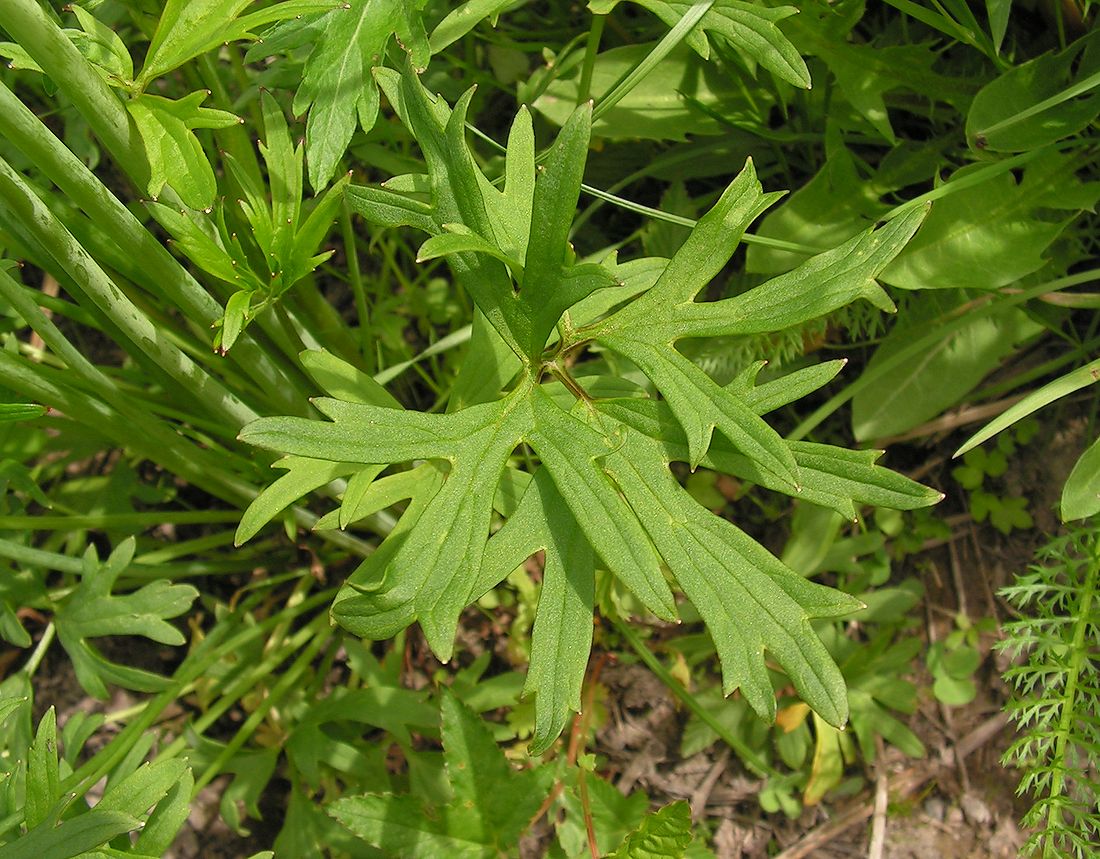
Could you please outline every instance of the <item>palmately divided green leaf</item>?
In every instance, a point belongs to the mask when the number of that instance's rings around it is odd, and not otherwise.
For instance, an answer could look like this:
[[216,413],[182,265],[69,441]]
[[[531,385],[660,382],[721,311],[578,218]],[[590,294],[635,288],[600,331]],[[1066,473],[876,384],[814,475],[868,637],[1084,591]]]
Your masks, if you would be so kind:
[[842,725],[848,716],[843,678],[809,625],[809,618],[840,616],[860,608],[859,600],[807,581],[789,569],[731,523],[706,511],[671,475],[659,441],[629,431],[621,448],[607,459],[607,468],[642,521],[676,580],[706,621],[721,658],[726,694],[739,688],[752,707],[770,722],[775,716],[775,698],[763,659],[767,649],[783,667],[805,701],[832,724]]
[[[731,258],[745,230],[779,195],[763,192],[750,161],[670,260],[577,262],[567,239],[581,184],[591,125],[591,105],[574,110],[538,173],[530,117],[521,109],[510,130],[501,188],[482,172],[464,137],[471,90],[453,108],[427,91],[413,73],[376,69],[375,76],[393,109],[417,139],[429,172],[399,177],[384,188],[350,187],[347,198],[358,212],[380,224],[415,226],[428,234],[421,257],[443,257],[477,306],[470,366],[446,415],[394,409],[370,382],[356,398],[357,371],[336,367],[325,386],[339,398],[314,401],[328,422],[289,417],[260,419],[245,427],[240,438],[288,455],[325,477],[320,461],[367,466],[347,485],[342,508],[323,517],[318,527],[347,527],[407,498],[394,530],[344,584],[333,605],[333,618],[359,636],[385,639],[417,620],[436,655],[450,657],[460,612],[541,549],[546,560],[525,694],[535,697],[534,751],[548,749],[576,708],[591,641],[595,570],[604,567],[658,618],[675,620],[677,607],[668,576],[695,603],[718,646],[727,694],[738,688],[759,714],[770,719],[777,709],[765,653],[782,666],[804,699],[834,726],[848,717],[843,679],[809,622],[858,610],[860,601],[804,580],[730,522],[701,507],[672,475],[671,461],[707,466],[857,517],[857,504],[876,503],[908,509],[933,503],[940,495],[875,464],[879,453],[785,440],[760,416],[816,389],[836,375],[843,362],[829,362],[756,386],[758,365],[723,387],[676,349],[678,339],[770,331],[816,318],[860,298],[891,306],[875,279],[919,227],[926,210],[911,211],[734,298],[700,303],[695,299]],[[592,342],[627,357],[664,396],[657,400],[635,382],[573,373],[571,358]],[[366,798],[356,806],[364,832],[379,815],[413,813],[405,799]],[[421,851],[446,833],[409,823],[400,848]]]
[[89,694],[101,699],[107,698],[106,682],[117,683],[125,688],[142,691],[157,691],[168,681],[145,670],[128,667],[108,660],[88,641],[95,637],[137,635],[165,645],[182,645],[185,640],[182,633],[166,621],[187,611],[199,593],[192,585],[172,584],[165,580],[154,581],[131,593],[119,596],[112,594],[115,582],[129,564],[134,554],[135,542],[131,537],[117,546],[107,561],[100,563],[94,546],[89,546],[84,556],[81,582],[74,591],[59,604],[55,619],[58,637],[71,658],[78,681]]
[[200,106],[207,94],[201,90],[176,101],[143,93],[125,103],[141,135],[149,161],[150,175],[147,191],[155,200],[166,183],[176,190],[184,204],[193,209],[206,209],[212,204],[217,189],[213,169],[193,131],[197,128],[223,128],[239,123],[238,117],[227,112]]
[[595,571],[593,549],[548,475],[550,470],[543,468],[536,472],[514,513],[488,543],[484,565],[485,575],[474,593],[490,589],[539,549],[544,551],[543,581],[531,641],[531,655],[524,690],[525,696],[535,696],[537,702],[534,733],[529,750],[532,755],[543,754],[561,734],[571,712],[580,711],[582,685],[592,645]]

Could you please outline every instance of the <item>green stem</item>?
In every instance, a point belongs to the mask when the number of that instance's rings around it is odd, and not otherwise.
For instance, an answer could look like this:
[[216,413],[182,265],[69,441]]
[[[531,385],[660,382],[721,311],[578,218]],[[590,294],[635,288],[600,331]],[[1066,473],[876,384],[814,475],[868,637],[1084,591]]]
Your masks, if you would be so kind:
[[273,708],[296,686],[301,683],[321,649],[330,639],[328,616],[322,614],[307,630],[312,636],[311,642],[289,668],[284,672],[241,726],[232,739],[196,780],[192,795],[196,794],[221,772],[223,768],[252,735]]
[[[125,443],[151,451],[150,458],[163,463],[200,486],[209,487],[214,482],[220,491],[212,492],[220,497],[229,496],[235,504],[249,497],[248,491],[242,496],[240,487],[232,473],[221,464],[213,451],[188,444],[189,450],[181,449],[182,436],[161,420],[135,407],[129,398],[121,393],[111,378],[90,362],[67,339],[5,272],[0,272],[0,292],[43,339],[53,352],[68,365],[68,371],[82,381],[105,402],[95,404],[98,409],[111,408],[111,425],[123,424],[119,429]],[[36,384],[47,382],[42,367],[37,367]],[[43,399],[46,404],[58,406],[58,399]]]
[[340,226],[348,269],[348,277],[353,293],[357,319],[357,332],[359,340],[359,351],[366,365],[364,368],[367,373],[372,373],[375,362],[371,349],[370,320],[365,288],[361,274],[357,240],[353,224],[350,206],[345,198],[342,204]]
[[43,515],[0,515],[0,530],[75,530],[86,529],[109,530],[122,530],[153,527],[167,523],[182,525],[195,524],[236,523],[241,516],[238,510],[184,511],[171,511],[161,510],[145,513],[102,514],[53,516]]
[[214,415],[221,415],[241,426],[260,416],[213,377],[206,373],[169,340],[126,296],[56,217],[48,207],[4,160],[0,158],[0,216],[13,231],[21,234],[25,228],[85,294],[86,298],[115,324],[135,348],[142,353],[193,396],[196,405]]
[[593,124],[611,109],[649,74],[677,47],[681,44],[698,24],[714,4],[714,0],[697,0],[687,10],[680,19],[640,62],[619,79],[599,100],[593,111],[592,118]]
[[[1068,769],[1067,752],[1076,733],[1073,722],[1082,715],[1091,719],[1095,714],[1080,714],[1078,710],[1077,691],[1081,676],[1092,655],[1092,649],[1086,643],[1085,638],[1089,627],[1093,625],[1092,604],[1100,571],[1100,540],[1093,536],[1090,541],[1088,556],[1084,561],[1087,567],[1086,581],[1076,592],[1081,596],[1074,624],[1072,641],[1069,646],[1069,658],[1066,666],[1063,692],[1058,725],[1054,733],[1055,741],[1050,764],[1051,780],[1047,796],[1052,801],[1062,796],[1065,786],[1065,777]],[[1051,801],[1047,805],[1047,832],[1056,831],[1064,826],[1062,803]]]
[[577,106],[581,105],[591,97],[590,92],[594,67],[606,19],[605,15],[595,15],[592,22],[588,36],[585,55],[578,87]]
[[68,97],[119,166],[128,173],[138,186],[143,188],[148,184],[149,168],[143,143],[123,104],[92,65],[83,56],[64,32],[45,13],[35,0],[3,0],[0,4],[0,25],[35,61],[63,93]]
[[55,636],[56,629],[52,620],[46,627],[35,649],[27,661],[22,670],[30,679],[35,674]]

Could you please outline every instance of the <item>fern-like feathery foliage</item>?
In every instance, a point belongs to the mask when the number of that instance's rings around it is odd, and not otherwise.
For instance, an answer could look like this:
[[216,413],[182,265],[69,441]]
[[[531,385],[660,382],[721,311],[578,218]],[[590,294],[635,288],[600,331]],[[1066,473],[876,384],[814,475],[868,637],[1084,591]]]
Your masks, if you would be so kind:
[[1091,857],[1100,840],[1100,781],[1096,772],[1100,742],[1100,521],[1087,521],[1045,546],[1037,555],[1040,562],[1000,593],[1023,613],[1023,618],[1005,625],[1007,636],[1000,646],[1014,655],[1026,654],[1026,660],[1005,671],[1005,678],[1015,690],[1006,708],[1021,734],[1004,755],[1003,764],[1019,764],[1025,771],[1017,793],[1030,793],[1036,800],[1021,822],[1033,830],[1022,852],[1047,857]]

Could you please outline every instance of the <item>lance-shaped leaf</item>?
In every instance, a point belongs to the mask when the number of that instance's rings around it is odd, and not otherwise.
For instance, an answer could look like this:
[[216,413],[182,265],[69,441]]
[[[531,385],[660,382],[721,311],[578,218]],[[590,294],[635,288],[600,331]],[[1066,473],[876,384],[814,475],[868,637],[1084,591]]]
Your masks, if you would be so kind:
[[839,616],[861,608],[861,602],[842,593],[804,580],[728,521],[707,511],[672,477],[660,442],[624,428],[624,444],[606,459],[607,469],[641,519],[682,589],[703,616],[722,661],[724,691],[728,694],[738,688],[759,716],[771,722],[777,709],[764,655],[767,650],[781,664],[803,699],[834,726],[844,724],[848,710],[843,677],[809,624],[810,618]]
[[529,752],[536,756],[547,750],[562,732],[571,712],[580,711],[582,686],[593,637],[594,575],[594,554],[583,532],[550,478],[547,468],[537,470],[513,515],[487,545],[482,577],[474,594],[486,592],[539,549],[545,553],[542,583],[532,635],[530,660],[523,695],[535,697],[535,727]]
[[[910,210],[879,227],[866,230],[833,249],[814,256],[795,269],[772,279],[736,297],[712,302],[688,302],[675,305],[665,321],[650,321],[643,333],[651,343],[687,337],[706,337],[756,334],[782,330],[822,316],[861,298],[884,310],[892,311],[895,306],[875,280],[904,248],[922,223],[928,212],[927,206]],[[600,332],[620,329],[636,324],[633,307],[628,307],[601,325]]]
[[519,303],[528,327],[522,345],[529,356],[536,357],[542,351],[550,332],[564,311],[600,287],[612,286],[618,283],[611,274],[595,265],[570,277],[564,277],[571,252],[568,238],[580,191],[591,130],[592,106],[589,102],[577,108],[561,130],[551,150],[545,167],[538,176],[533,193],[530,234],[526,249],[523,277],[519,293]]
[[[790,6],[767,7],[738,0],[716,0],[685,41],[705,59],[709,57],[710,49],[706,33],[720,35],[751,62],[756,62],[789,83],[806,88],[810,88],[810,75],[798,51],[775,24],[780,21],[797,13],[797,8]],[[683,0],[668,2],[664,0],[633,0],[649,10],[672,28],[691,8],[692,4]],[[597,14],[608,14],[621,0],[589,0],[589,9]]]
[[272,467],[285,470],[285,474],[261,492],[243,513],[234,538],[235,545],[240,545],[249,540],[276,516],[300,498],[340,477],[360,471],[364,467],[356,463],[338,462],[302,457],[288,456],[276,463]]

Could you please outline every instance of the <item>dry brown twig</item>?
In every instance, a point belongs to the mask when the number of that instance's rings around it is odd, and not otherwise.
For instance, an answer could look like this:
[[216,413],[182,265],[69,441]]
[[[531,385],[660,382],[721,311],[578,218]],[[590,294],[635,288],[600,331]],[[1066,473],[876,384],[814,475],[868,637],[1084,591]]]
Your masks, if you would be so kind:
[[[850,829],[864,822],[874,814],[878,801],[876,782],[876,797],[872,803],[867,796],[851,803],[831,820],[814,830],[779,854],[773,859],[805,859]],[[897,802],[913,795],[930,780],[939,775],[944,765],[922,762],[892,777],[887,795],[890,800]],[[956,744],[952,768],[994,738],[1007,723],[1007,717],[1002,713],[997,713],[965,736]]]

